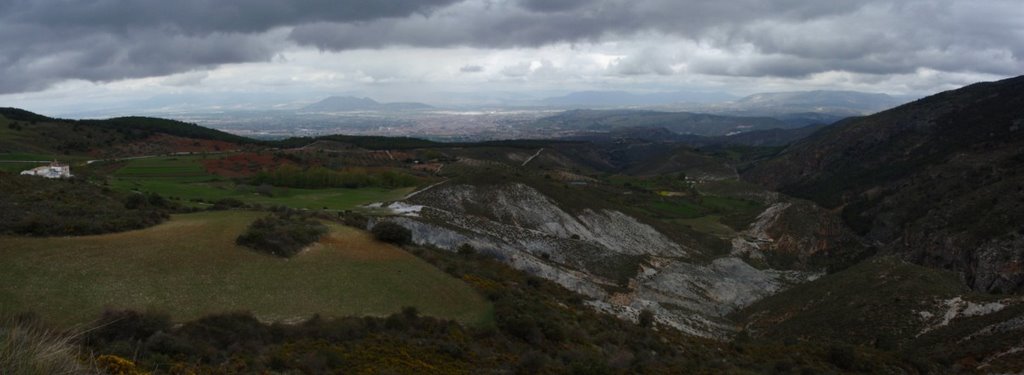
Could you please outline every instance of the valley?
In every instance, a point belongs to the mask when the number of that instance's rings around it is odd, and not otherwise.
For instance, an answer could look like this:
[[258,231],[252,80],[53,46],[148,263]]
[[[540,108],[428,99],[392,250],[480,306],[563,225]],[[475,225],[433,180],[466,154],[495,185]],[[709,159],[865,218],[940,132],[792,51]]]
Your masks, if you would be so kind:
[[[763,367],[770,352],[787,351],[786,361],[809,371],[926,372],[943,369],[980,373],[1020,368],[1023,300],[1019,295],[1018,165],[1019,78],[939,94],[878,114],[801,131],[802,136],[779,134],[800,128],[742,132],[744,143],[714,141],[737,126],[736,118],[654,114],[647,112],[569,112],[537,124],[556,130],[586,120],[594,133],[558,139],[442,142],[412,138],[342,135],[265,140],[251,139],[172,120],[129,118],[77,121],[53,119],[13,109],[0,111],[7,129],[0,140],[0,186],[10,193],[0,200],[0,255],[7,289],[0,292],[4,312],[31,312],[55,327],[72,327],[120,311],[160,312],[185,325],[242,310],[258,324],[332,324],[361,316],[403,321],[394,327],[430,326],[435,318],[482,335],[490,352],[445,360],[458,368],[504,368],[502,356],[532,345],[552,359],[579,350],[589,359],[623,351],[637,357],[643,340],[665,340],[669,359],[615,365],[625,373],[645,365],[664,370]],[[326,224],[330,233],[287,261],[253,252],[234,243],[245,226],[268,212],[292,212]],[[27,161],[54,160],[71,164],[73,179],[51,180],[16,175]],[[594,350],[604,326],[639,330],[634,340]],[[140,343],[128,346],[144,352],[143,366],[176,363],[164,348]],[[683,135],[659,126],[667,121],[676,127],[701,126],[715,133]],[[269,367],[266,352],[246,351],[246,366]],[[178,355],[208,370],[218,365],[195,353]],[[963,134],[963,123],[985,124],[988,134]],[[426,337],[464,348],[465,340],[419,332]],[[95,220],[82,216],[83,200],[94,201]],[[390,338],[409,346],[409,338],[393,332]],[[375,230],[391,225],[395,232],[384,236]],[[726,362],[711,360],[716,349]],[[93,350],[117,348],[93,343]]]

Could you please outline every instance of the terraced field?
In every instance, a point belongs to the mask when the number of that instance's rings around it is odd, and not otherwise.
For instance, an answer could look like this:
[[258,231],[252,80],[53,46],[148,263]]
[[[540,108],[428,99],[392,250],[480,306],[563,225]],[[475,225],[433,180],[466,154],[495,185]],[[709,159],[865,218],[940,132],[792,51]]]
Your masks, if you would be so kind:
[[286,260],[254,252],[235,245],[234,240],[252,220],[263,214],[255,212],[224,211],[173,216],[169,222],[143,230],[95,236],[46,238],[0,237],[0,311],[11,313],[31,311],[61,327],[83,324],[95,319],[105,308],[165,311],[178,321],[194,319],[216,312],[249,311],[264,320],[284,320],[308,317],[316,313],[328,316],[385,315],[399,311],[403,306],[414,306],[424,314],[458,320],[467,324],[486,324],[490,319],[491,305],[467,285],[396,247],[373,240],[366,232],[331,224],[329,235],[296,257]]

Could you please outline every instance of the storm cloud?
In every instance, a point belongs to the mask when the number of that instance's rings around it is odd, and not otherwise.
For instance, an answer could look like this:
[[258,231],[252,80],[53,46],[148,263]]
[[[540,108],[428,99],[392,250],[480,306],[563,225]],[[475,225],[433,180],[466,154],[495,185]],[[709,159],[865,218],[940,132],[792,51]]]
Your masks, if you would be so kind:
[[365,22],[383,18],[406,17],[415,14],[427,14],[440,7],[451,4],[454,0],[408,0],[404,1],[338,0],[281,1],[275,0],[93,0],[71,1],[45,0],[11,0],[0,2],[0,93],[41,90],[63,80],[78,79],[101,82],[129,78],[159,76],[231,63],[267,61],[287,45],[273,30],[313,22]]
[[[288,1],[266,0],[192,0],[170,1],[134,0],[14,0],[0,3],[0,94],[42,90],[69,79],[103,82],[204,70],[231,63],[269,62],[284,51],[304,48],[330,52],[372,49],[473,48],[488,50],[540,48],[557,44],[612,45],[603,75],[622,77],[697,75],[731,77],[769,77],[798,79],[829,72],[851,73],[868,77],[928,71],[1006,76],[1024,73],[1024,9],[1017,0],[833,0],[762,0],[430,0],[426,1],[330,0]],[[557,77],[558,65],[515,61],[465,64],[451,68],[461,73],[493,72],[506,77],[523,77],[542,68],[543,77]]]

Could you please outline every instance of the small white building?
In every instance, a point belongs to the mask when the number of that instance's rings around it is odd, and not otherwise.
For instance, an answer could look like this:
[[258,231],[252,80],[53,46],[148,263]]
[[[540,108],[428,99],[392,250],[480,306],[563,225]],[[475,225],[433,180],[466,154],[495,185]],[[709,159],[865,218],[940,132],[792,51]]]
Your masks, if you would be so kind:
[[72,177],[69,165],[54,161],[48,165],[35,168],[23,171],[19,175],[27,175],[38,176],[48,178],[68,178]]

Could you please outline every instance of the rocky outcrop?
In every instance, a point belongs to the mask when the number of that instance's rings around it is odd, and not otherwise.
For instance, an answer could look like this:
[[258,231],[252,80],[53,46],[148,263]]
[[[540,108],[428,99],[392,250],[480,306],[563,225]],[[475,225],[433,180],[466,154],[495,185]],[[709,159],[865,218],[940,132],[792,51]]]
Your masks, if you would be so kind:
[[822,269],[833,271],[845,268],[873,253],[872,249],[861,242],[859,238],[846,227],[838,217],[810,202],[793,199],[770,205],[748,229],[742,232],[732,240],[732,254],[779,269],[817,270]]
[[[725,318],[727,314],[796,283],[804,282],[821,274],[813,271],[783,271],[755,268],[736,255],[702,262],[693,258],[699,249],[687,249],[652,227],[620,211],[586,208],[571,212],[535,189],[520,183],[485,186],[443,184],[415,195],[397,206],[399,215],[378,219],[394,221],[410,229],[413,242],[449,249],[468,244],[485,254],[490,254],[516,268],[556,282],[592,299],[589,303],[596,308],[632,320],[644,309],[654,312],[659,322],[691,334],[706,337],[725,337],[735,331],[734,324]],[[771,207],[754,226],[752,234],[764,243],[776,243],[772,230],[780,219],[801,211],[787,209],[788,205]],[[801,246],[807,241],[790,241],[783,246]]]

